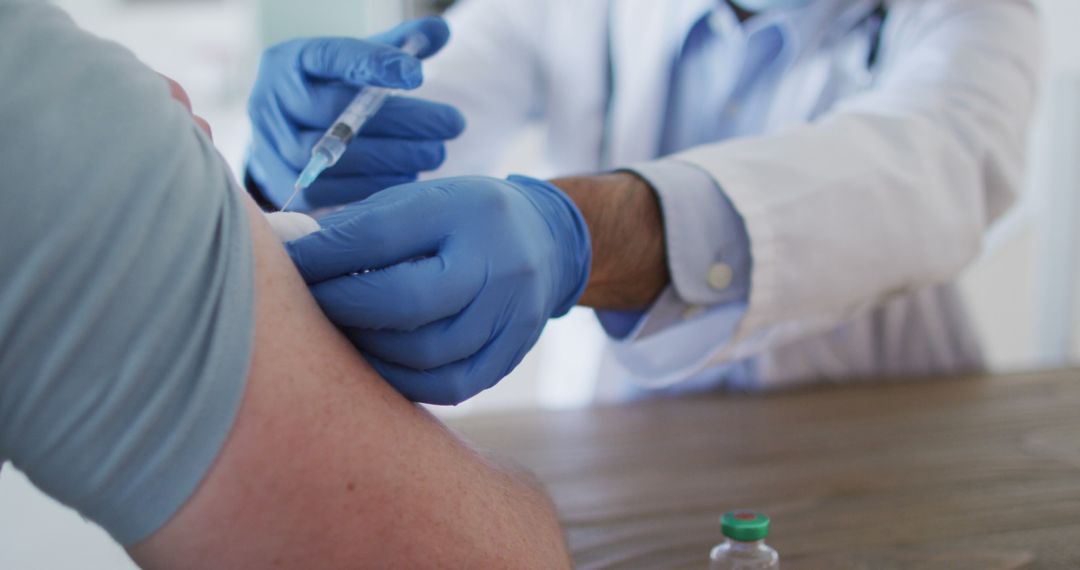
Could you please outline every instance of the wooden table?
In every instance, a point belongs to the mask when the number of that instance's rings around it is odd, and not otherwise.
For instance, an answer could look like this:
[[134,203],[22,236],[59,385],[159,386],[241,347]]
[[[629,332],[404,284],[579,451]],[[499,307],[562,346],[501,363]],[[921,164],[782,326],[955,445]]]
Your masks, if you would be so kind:
[[624,407],[567,412],[528,412],[457,419],[451,424],[480,445],[500,451],[532,469],[548,487],[560,511],[579,568],[704,568],[709,547],[721,540],[717,520],[722,512],[737,508],[757,508],[774,518],[770,543],[781,553],[783,570],[810,569],[1080,569],[1080,370],[1007,376],[829,388],[770,396],[721,396],[653,401]]

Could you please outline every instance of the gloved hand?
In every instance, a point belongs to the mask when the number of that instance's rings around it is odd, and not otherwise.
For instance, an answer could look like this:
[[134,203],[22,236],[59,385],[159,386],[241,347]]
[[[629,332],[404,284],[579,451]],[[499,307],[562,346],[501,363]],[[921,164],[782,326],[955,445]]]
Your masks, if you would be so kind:
[[[414,30],[426,35],[431,45],[419,55],[422,59],[438,51],[448,41],[449,29],[441,18],[426,18],[403,24],[388,32],[368,39],[330,38],[292,40],[271,48],[265,52],[248,106],[254,134],[247,171],[267,199],[280,208],[292,193],[295,180],[311,157],[311,148],[362,88],[369,85],[405,89],[417,88],[422,82],[421,61],[397,49]],[[406,97],[392,97],[360,132],[338,164],[328,170],[289,207],[301,211],[358,201],[383,188],[415,180],[418,172],[438,168],[445,156],[444,141],[458,136],[464,129],[464,117],[452,106]]]
[[556,187],[538,180],[514,175],[505,181],[486,177],[462,177],[414,183],[390,189],[321,219],[322,230],[285,245],[291,256],[328,318],[340,327],[388,381],[410,400],[441,405],[457,404],[490,387],[511,372],[537,340],[548,319],[566,314],[585,290],[591,262],[591,246],[587,226],[573,202]]

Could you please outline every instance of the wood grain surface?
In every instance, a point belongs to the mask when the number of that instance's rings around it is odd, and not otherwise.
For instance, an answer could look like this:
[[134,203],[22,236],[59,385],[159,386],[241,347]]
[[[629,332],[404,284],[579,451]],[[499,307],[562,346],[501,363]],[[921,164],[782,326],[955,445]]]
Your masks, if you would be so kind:
[[651,401],[622,407],[563,412],[530,412],[461,418],[450,423],[464,435],[525,465],[546,485],[559,508],[578,568],[706,568],[707,551],[721,539],[717,521],[721,512],[739,508],[762,510],[774,519],[769,542],[780,552],[783,569],[940,570],[1080,569],[1080,369],[1019,375],[822,388],[794,393],[758,396],[715,396]]

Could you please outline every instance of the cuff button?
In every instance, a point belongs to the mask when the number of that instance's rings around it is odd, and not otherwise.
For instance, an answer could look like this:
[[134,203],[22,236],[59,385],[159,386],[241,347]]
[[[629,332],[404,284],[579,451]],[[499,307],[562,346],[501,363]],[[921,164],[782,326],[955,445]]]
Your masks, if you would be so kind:
[[728,265],[724,263],[716,263],[710,267],[707,278],[708,285],[713,289],[719,291],[723,290],[729,287],[732,283],[734,275],[733,269]]

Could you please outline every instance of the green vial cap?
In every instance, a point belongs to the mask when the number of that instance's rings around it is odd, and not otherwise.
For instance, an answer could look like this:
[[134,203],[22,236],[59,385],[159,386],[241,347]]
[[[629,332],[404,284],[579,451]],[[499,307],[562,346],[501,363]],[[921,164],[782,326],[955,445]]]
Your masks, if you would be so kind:
[[721,527],[723,535],[733,540],[745,542],[761,540],[767,537],[770,525],[770,520],[766,515],[751,511],[733,511],[721,515]]

